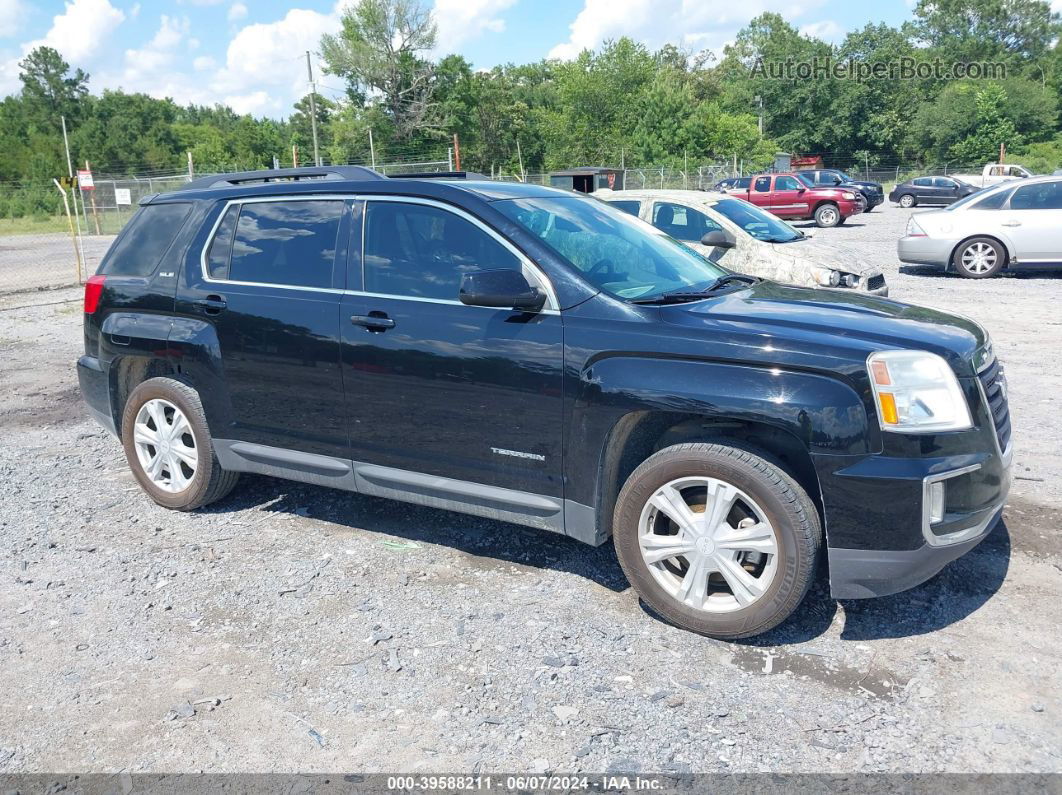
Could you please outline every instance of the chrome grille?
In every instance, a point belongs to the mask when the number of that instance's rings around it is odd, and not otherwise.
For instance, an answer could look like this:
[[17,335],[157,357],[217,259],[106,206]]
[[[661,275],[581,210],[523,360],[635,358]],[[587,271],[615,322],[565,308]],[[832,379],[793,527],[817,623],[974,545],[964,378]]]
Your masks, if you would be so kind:
[[1001,450],[1005,451],[1010,442],[1011,434],[1011,423],[1007,395],[1007,386],[1003,368],[997,359],[993,358],[990,364],[977,373],[987,401],[987,406],[992,418]]

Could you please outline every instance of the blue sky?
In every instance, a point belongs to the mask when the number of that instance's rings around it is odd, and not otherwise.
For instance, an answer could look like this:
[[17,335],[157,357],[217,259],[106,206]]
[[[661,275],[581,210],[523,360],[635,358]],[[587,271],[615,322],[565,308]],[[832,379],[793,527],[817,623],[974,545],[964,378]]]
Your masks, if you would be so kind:
[[[278,117],[287,116],[292,102],[306,91],[305,50],[315,50],[322,33],[338,30],[339,11],[350,0],[25,0],[0,0],[0,95],[19,90],[17,62],[31,47],[44,43],[56,47],[69,62],[91,73],[90,89],[117,88],[198,103],[226,102],[241,112]],[[839,41],[846,31],[872,21],[898,24],[911,16],[908,0],[880,0],[874,3],[841,0],[569,0],[433,0],[442,52],[459,52],[480,69],[503,63],[533,61],[547,56],[567,58],[606,39],[628,35],[654,48],[670,42],[692,49],[712,49],[718,52],[750,18],[764,11],[779,11],[795,26],[827,40]],[[337,96],[343,85],[335,76],[319,75],[322,94]]]

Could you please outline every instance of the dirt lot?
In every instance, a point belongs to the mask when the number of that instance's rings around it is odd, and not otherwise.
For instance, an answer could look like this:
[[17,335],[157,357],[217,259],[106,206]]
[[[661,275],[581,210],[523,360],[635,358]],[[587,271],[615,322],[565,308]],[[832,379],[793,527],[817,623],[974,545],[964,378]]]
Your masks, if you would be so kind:
[[233,496],[203,512],[180,514],[159,509],[141,494],[127,470],[120,446],[86,417],[72,367],[81,347],[80,308],[69,291],[37,296],[46,306],[14,308],[0,298],[0,483],[0,772],[39,771],[640,771],[1062,771],[1062,635],[1056,610],[1062,601],[1062,572],[1059,397],[1062,393],[1062,278],[1051,276],[973,282],[897,267],[893,248],[909,213],[881,208],[819,236],[851,242],[884,267],[895,297],[967,314],[990,329],[1010,376],[1017,477],[1004,521],[983,545],[920,588],[883,600],[834,603],[820,583],[796,618],[755,643],[731,644],[707,640],[664,625],[638,607],[608,546],[598,549],[519,527],[247,475]]

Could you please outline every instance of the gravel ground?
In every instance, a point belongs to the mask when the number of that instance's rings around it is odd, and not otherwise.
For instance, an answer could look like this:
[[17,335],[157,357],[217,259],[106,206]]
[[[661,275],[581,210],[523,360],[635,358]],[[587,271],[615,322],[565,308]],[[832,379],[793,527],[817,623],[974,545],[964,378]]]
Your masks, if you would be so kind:
[[921,588],[880,600],[833,603],[821,581],[794,619],[765,637],[741,645],[712,641],[668,627],[645,612],[627,588],[610,546],[593,550],[562,537],[474,518],[248,475],[231,497],[207,510],[187,515],[163,510],[143,496],[128,471],[119,444],[90,421],[81,405],[72,365],[81,347],[80,308],[71,292],[41,294],[36,308],[0,303],[0,483],[0,772],[151,771],[792,771],[1062,771],[1062,632],[1050,606],[1062,600],[1058,396],[1062,390],[1062,331],[1057,312],[1062,279],[1021,276],[974,283],[897,266],[893,248],[909,213],[882,207],[820,237],[857,242],[885,269],[894,297],[971,315],[991,330],[1010,374],[1017,479],[1002,523],[985,543]]

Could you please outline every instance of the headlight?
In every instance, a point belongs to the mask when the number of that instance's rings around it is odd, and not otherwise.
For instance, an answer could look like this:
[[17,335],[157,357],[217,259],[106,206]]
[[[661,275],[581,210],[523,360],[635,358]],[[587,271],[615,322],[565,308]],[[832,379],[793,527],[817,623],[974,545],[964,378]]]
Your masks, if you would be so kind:
[[856,195],[851,192],[847,191],[842,191],[842,198],[846,200],[854,200]]
[[836,287],[840,285],[841,281],[841,274],[837,271],[824,267],[813,267],[810,269],[812,277],[817,285],[825,287]]
[[961,430],[972,427],[968,406],[955,374],[943,358],[927,351],[907,350],[891,350],[874,353],[868,357],[867,365],[876,400],[880,425],[883,430],[906,433],[919,433]]

